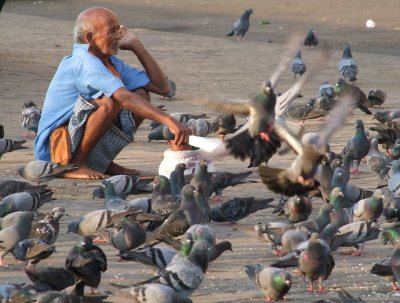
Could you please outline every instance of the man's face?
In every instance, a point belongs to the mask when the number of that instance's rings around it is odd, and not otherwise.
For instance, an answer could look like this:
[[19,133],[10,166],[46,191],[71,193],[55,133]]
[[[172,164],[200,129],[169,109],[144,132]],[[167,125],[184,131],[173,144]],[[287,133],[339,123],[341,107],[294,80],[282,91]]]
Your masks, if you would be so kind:
[[116,16],[112,14],[106,14],[101,16],[101,18],[96,25],[96,30],[93,36],[91,43],[97,55],[105,56],[116,55],[118,52],[119,47],[119,42],[122,37],[121,32],[121,27]]

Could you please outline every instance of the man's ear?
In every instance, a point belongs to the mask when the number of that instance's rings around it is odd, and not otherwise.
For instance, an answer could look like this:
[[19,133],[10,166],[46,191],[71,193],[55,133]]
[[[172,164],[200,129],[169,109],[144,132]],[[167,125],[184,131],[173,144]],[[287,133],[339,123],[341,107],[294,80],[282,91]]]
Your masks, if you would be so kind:
[[85,37],[86,41],[90,43],[92,41],[93,37],[93,33],[91,32],[87,32],[86,34],[85,32]]

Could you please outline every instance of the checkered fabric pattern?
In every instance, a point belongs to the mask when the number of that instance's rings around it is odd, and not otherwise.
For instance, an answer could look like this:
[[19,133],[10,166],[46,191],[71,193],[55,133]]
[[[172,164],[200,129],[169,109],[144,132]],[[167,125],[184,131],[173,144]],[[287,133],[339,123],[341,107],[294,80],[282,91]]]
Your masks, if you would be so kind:
[[[89,155],[88,160],[88,166],[93,169],[105,173],[110,162],[114,160],[121,150],[128,144],[133,141],[133,136],[136,131],[135,124],[131,113],[127,110],[123,109],[119,114],[119,128],[115,124],[108,130]],[[79,96],[74,109],[74,113],[69,122],[68,129],[71,140],[71,152],[73,156],[81,140],[81,139],[85,124],[90,114],[97,109],[97,106],[89,102],[80,96]]]

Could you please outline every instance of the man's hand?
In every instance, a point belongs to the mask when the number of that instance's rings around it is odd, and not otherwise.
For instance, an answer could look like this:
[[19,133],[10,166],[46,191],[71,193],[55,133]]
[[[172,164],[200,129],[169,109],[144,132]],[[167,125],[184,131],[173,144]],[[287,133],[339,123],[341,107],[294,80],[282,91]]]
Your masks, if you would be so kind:
[[170,130],[174,135],[175,133],[175,138],[174,143],[178,146],[183,145],[188,143],[189,135],[191,134],[191,130],[181,123],[176,120],[172,118],[170,123],[167,125]]
[[123,36],[119,42],[119,48],[122,50],[129,50],[134,51],[139,47],[143,47],[142,43],[140,41],[133,33],[129,32],[128,32],[127,28],[122,25],[120,27],[121,36]]

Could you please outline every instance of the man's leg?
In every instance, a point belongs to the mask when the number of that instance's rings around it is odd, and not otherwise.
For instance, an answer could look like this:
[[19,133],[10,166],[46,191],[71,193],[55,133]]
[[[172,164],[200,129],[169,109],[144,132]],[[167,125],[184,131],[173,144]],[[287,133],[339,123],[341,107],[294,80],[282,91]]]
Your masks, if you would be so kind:
[[[109,165],[107,170],[107,174],[112,175],[117,175],[121,174],[126,175],[139,175],[141,171],[135,170],[137,169],[126,168],[119,165],[112,161]],[[150,95],[148,91],[142,88],[141,88],[134,91],[133,92],[141,96],[146,100],[151,103],[151,100]],[[144,119],[143,118],[133,114],[133,118],[135,123],[136,130],[140,126]]]
[[90,153],[97,143],[103,136],[108,129],[112,126],[117,115],[121,109],[121,107],[119,103],[110,98],[104,96],[100,99],[96,99],[93,103],[97,105],[99,108],[92,112],[87,119],[80,143],[71,161],[79,167],[64,174],[64,178],[83,179],[100,179],[105,178],[108,176],[92,169],[87,166],[87,160]]

